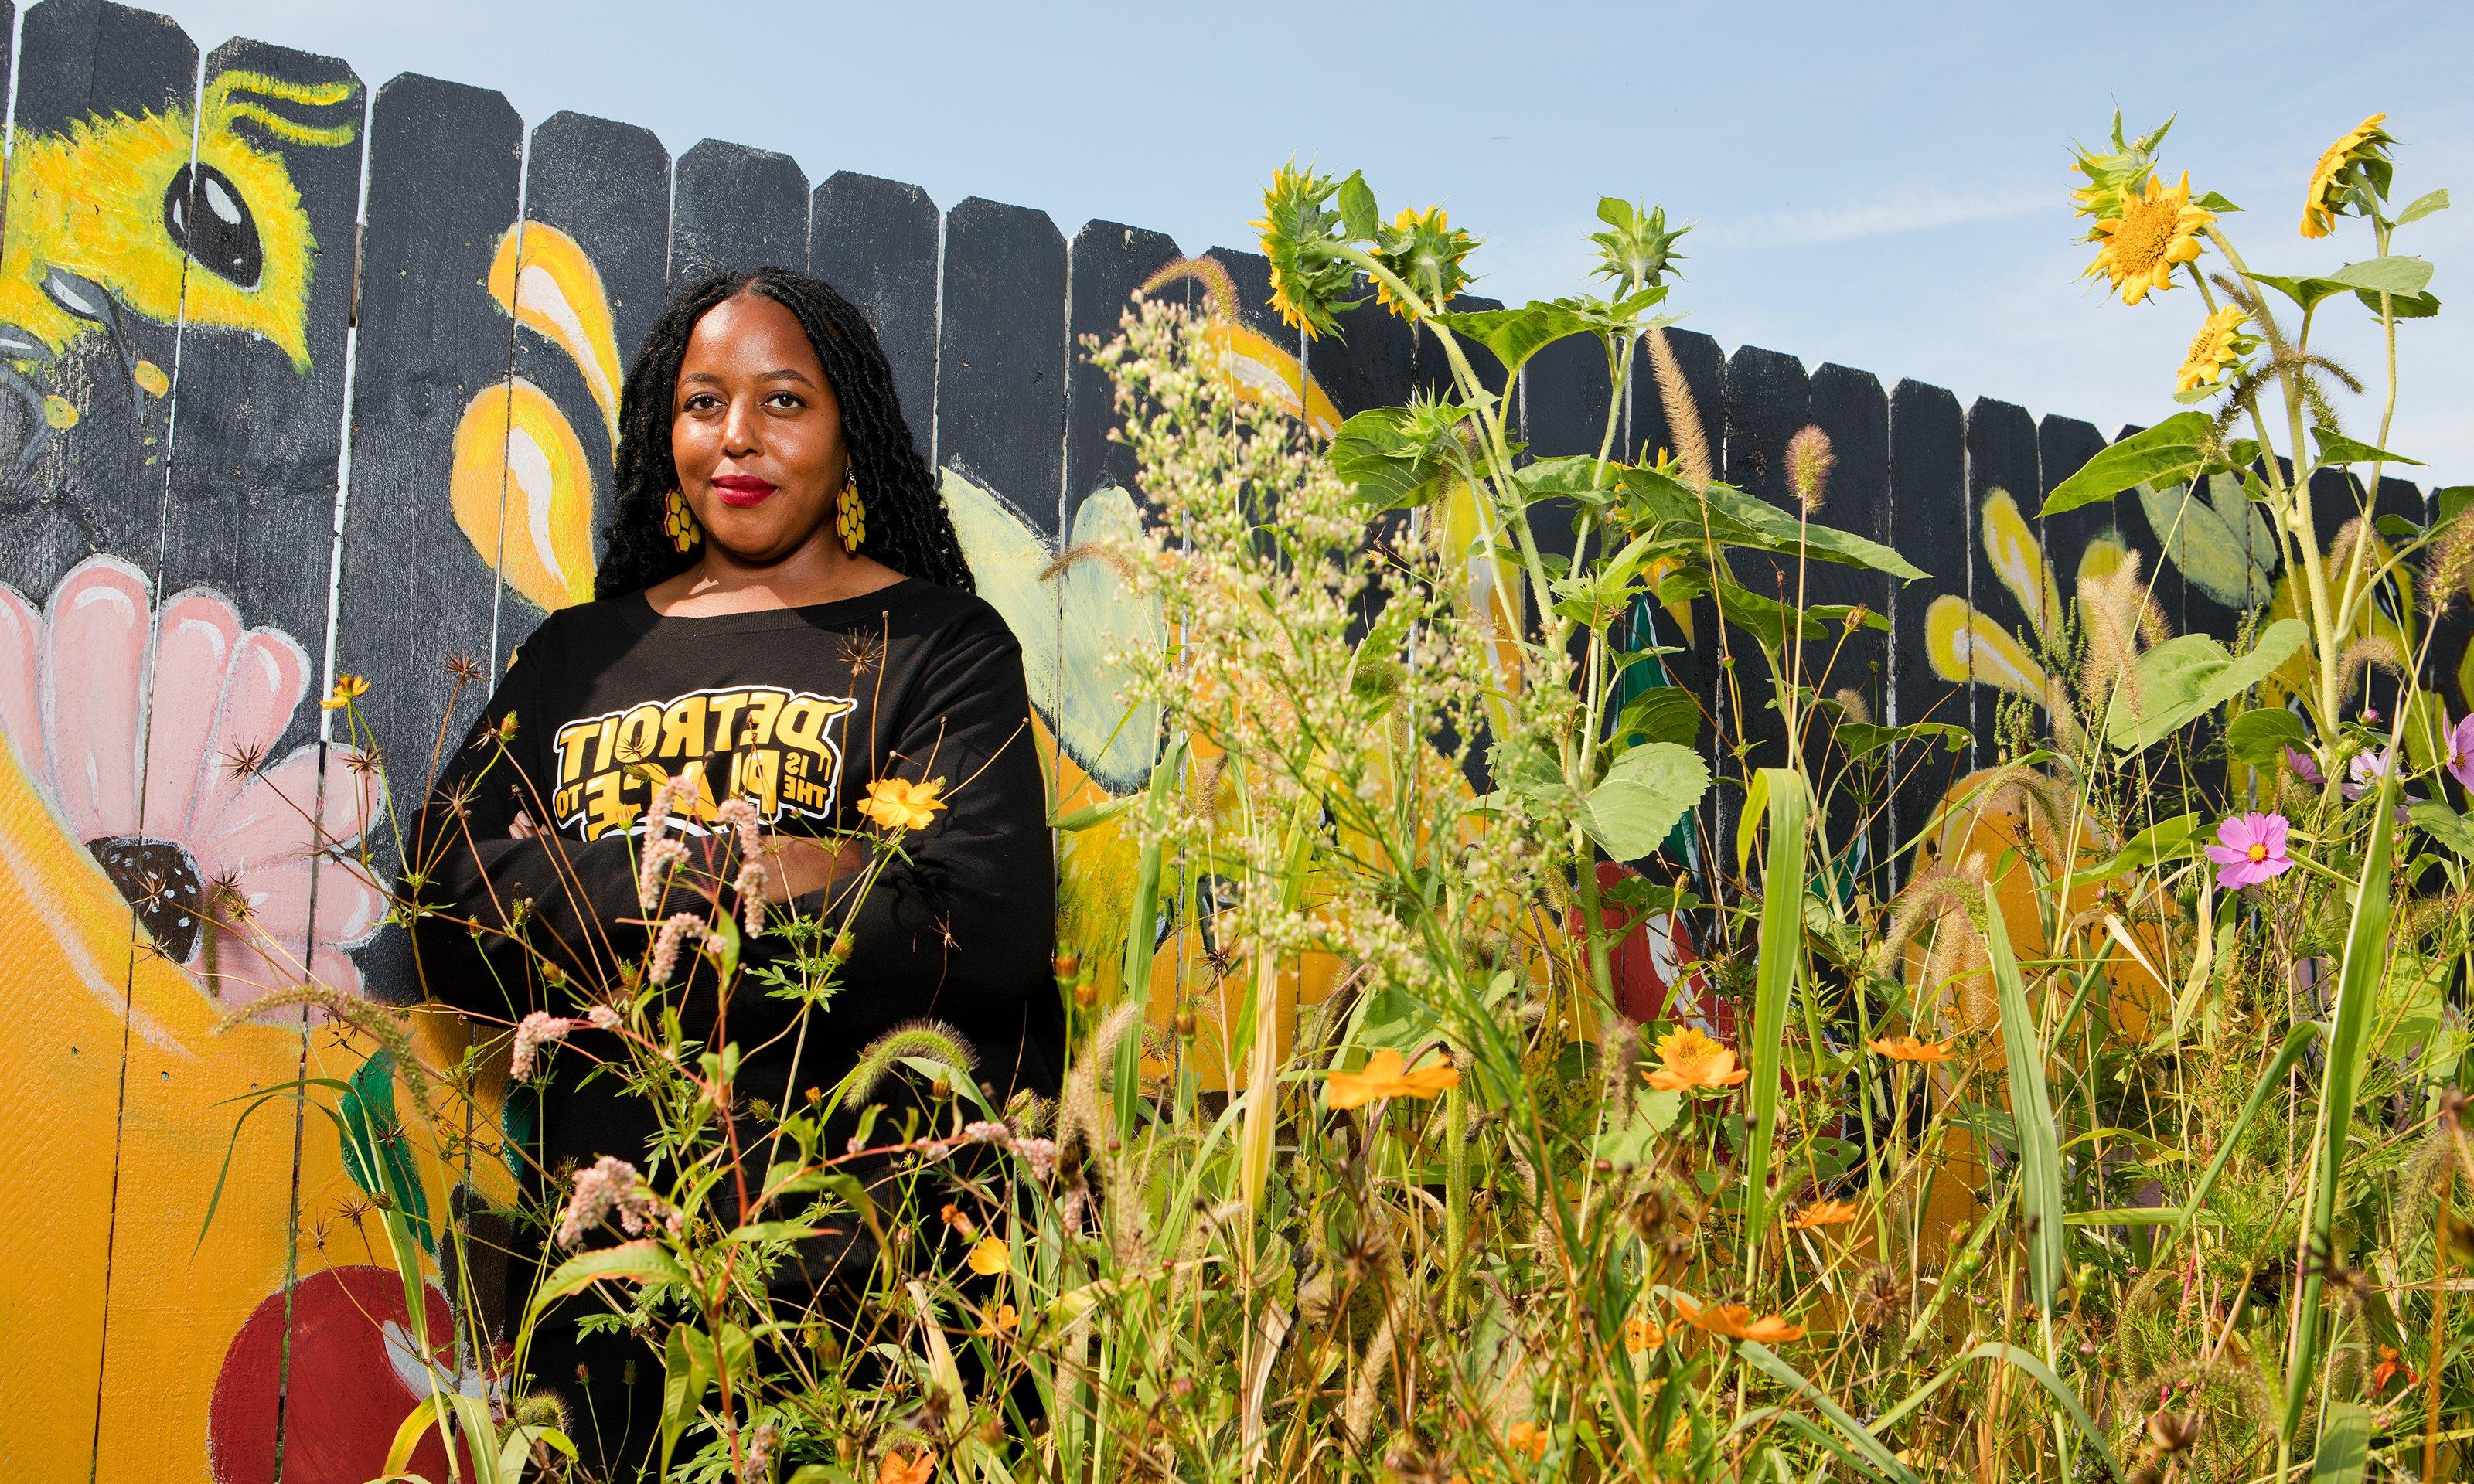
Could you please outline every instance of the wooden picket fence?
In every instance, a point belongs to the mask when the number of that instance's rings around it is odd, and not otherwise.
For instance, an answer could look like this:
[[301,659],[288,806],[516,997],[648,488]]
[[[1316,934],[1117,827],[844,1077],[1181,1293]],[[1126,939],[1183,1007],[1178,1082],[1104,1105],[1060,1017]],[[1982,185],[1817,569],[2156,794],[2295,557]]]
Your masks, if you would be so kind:
[[[389,862],[395,826],[544,610],[589,597],[596,512],[607,504],[620,372],[669,291],[709,270],[767,264],[807,268],[844,291],[875,323],[916,439],[969,513],[972,550],[1057,549],[1132,472],[1109,431],[1111,390],[1075,347],[1112,331],[1136,287],[1160,282],[1224,318],[1271,388],[1317,429],[1442,378],[1435,350],[1371,303],[1309,346],[1272,315],[1265,260],[1221,248],[1195,264],[1163,233],[1095,220],[1067,236],[1042,212],[972,197],[941,210],[916,186],[844,171],[815,180],[788,156],[708,139],[674,159],[646,129],[564,111],[529,128],[499,93],[410,74],[369,90],[345,61],[246,39],[205,55],[172,20],[97,0],[0,1],[13,81],[0,258],[0,1476],[31,1480],[181,1476],[365,1479],[411,1400],[401,1302],[327,1125],[286,1084],[324,1075],[382,1101],[392,1076],[318,1019],[217,1028],[249,992],[195,923],[216,891],[250,898],[325,983],[401,1002],[411,981],[373,892],[320,848],[366,839]],[[1990,632],[2036,653],[2044,588],[2064,603],[2080,554],[2101,539],[2142,552],[2175,627],[2233,635],[2274,576],[2235,506],[2135,495],[2042,522],[2041,498],[2106,443],[2090,423],[1762,349],[1674,336],[1728,480],[1784,505],[1784,444],[1807,423],[1829,432],[1838,458],[1823,520],[1894,545],[1933,576],[1897,590],[1874,574],[1816,566],[1806,595],[1889,615],[1888,633],[1856,632],[1832,674],[1880,720],[1953,720],[1975,740],[1904,786],[1876,843],[1885,860],[1955,773],[1993,757],[1998,687],[1957,682],[1927,619],[1938,600],[1965,605],[1958,674]],[[1102,793],[1140,783],[1099,741],[1114,726],[1070,631],[1093,616],[1063,594],[1052,612],[1017,613],[1044,725]],[[1536,456],[1595,450],[1611,393],[1597,347],[1575,341],[1531,361],[1517,388],[1521,431]],[[425,1162],[439,1226],[507,1181],[471,1154],[455,1168]],[[1759,713],[1728,718],[1705,629],[1671,667],[1726,724],[1778,746]],[[343,672],[367,677],[362,738],[314,703]],[[1622,411],[1627,449],[1676,444],[1646,390]],[[2420,519],[2422,493],[2389,481],[2378,509]],[[2315,490],[2332,531],[2354,502],[2335,480]],[[234,1132],[253,1092],[279,1094]],[[223,1209],[202,1226],[227,1157]],[[450,656],[486,667],[459,685]],[[470,1377],[473,1355],[430,1357]]]

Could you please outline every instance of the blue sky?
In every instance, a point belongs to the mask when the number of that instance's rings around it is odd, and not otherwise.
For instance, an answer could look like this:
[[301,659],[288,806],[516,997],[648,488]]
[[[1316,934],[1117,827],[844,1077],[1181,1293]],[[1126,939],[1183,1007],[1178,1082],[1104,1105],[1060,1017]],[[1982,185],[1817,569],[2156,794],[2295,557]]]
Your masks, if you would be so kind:
[[[2179,112],[2165,161],[2249,209],[2228,222],[2255,270],[2294,274],[2371,255],[2365,228],[2312,244],[2295,233],[2306,173],[2322,147],[2367,113],[2384,110],[2399,139],[2398,196],[2452,185],[2463,204],[2410,228],[2397,249],[2433,257],[2443,316],[2406,326],[2394,449],[2427,460],[2441,482],[2474,482],[2474,96],[2462,72],[2474,48],[2474,6],[2371,0],[2337,5],[1517,4],[980,5],[506,0],[175,0],[167,8],[206,48],[239,34],[347,57],[371,84],[410,69],[503,90],[529,122],[568,108],[649,126],[677,153],[709,135],[791,153],[815,180],[843,167],[919,182],[942,205],[974,194],[1047,209],[1064,230],[1100,216],[1169,231],[1186,248],[1247,246],[1260,184],[1283,158],[1365,170],[1385,206],[1438,202],[1483,238],[1481,291],[1515,300],[1580,286],[1600,194],[1652,200],[1697,225],[1674,304],[1729,347],[1747,343],[2081,417],[2110,427],[2170,413],[2172,371],[2202,312],[2188,286],[2125,309],[2076,277],[2089,256],[2067,211],[2069,141],[2098,139],[2118,102],[2135,128]],[[2346,323],[2320,340],[2380,391],[2377,337]],[[2349,432],[2374,434],[2377,404],[2348,411]]]

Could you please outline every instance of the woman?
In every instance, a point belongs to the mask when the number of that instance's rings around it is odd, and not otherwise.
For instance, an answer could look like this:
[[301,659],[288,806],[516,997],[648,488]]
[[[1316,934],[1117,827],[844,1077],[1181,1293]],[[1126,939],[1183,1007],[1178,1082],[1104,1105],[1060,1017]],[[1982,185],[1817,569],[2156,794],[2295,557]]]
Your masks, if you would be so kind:
[[[959,1031],[999,1100],[1019,1088],[1055,1092],[1063,1023],[1050,969],[1055,902],[1051,849],[1018,646],[995,610],[976,596],[952,524],[898,408],[885,359],[862,316],[827,285],[795,273],[769,269],[707,277],[667,305],[624,382],[615,510],[593,603],[550,614],[525,642],[465,746],[441,775],[416,834],[424,899],[441,912],[417,921],[415,944],[427,993],[500,1026],[537,1009],[580,1017],[647,948],[637,870],[648,808],[667,778],[673,827],[701,832],[717,803],[748,798],[764,826],[763,896],[771,906],[844,922],[868,824],[854,807],[873,780],[945,781],[927,823],[902,835],[900,854],[858,904],[836,995],[808,1015],[746,978],[781,950],[778,933],[752,938],[726,1032],[746,1052],[736,1082],[740,1100],[785,1108],[838,1080],[868,1042],[898,1022],[929,1016]],[[575,1333],[572,1303],[537,1330],[529,1367],[536,1383],[566,1392],[578,1443],[614,1463],[641,1459],[660,1412],[659,1359],[639,1337]],[[594,1067],[594,1033],[579,1032],[542,1089],[536,1156],[555,1199],[561,1175],[610,1154],[645,1167],[658,1124],[652,1106]],[[717,997],[705,969],[669,991],[691,1040],[714,1034]],[[829,1285],[826,1257],[790,1281]],[[520,1313],[527,1286],[520,1265],[508,1307]],[[661,913],[700,905],[673,890]],[[863,1277],[866,1254],[837,1255]]]

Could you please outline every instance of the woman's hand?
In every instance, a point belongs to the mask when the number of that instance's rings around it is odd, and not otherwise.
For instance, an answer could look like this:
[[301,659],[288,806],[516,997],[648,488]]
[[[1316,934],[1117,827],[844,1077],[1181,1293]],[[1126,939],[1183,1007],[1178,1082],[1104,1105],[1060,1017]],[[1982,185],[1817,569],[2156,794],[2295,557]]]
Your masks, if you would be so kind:
[[773,833],[764,837],[761,850],[765,870],[763,895],[767,902],[784,903],[794,898],[815,894],[864,870],[868,851],[857,838],[846,838],[831,844],[807,835]]

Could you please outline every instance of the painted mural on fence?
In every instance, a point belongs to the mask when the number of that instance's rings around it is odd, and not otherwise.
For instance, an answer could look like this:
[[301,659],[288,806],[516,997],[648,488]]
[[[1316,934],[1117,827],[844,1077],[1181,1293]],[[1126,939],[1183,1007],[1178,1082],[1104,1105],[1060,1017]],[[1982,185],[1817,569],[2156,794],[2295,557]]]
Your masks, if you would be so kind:
[[[327,1107],[395,1128],[435,1113],[478,1139],[451,1167],[407,1137],[430,1229],[515,1188],[489,1137],[495,1108],[423,1110],[388,1054],[308,1009],[234,1019],[271,991],[306,981],[340,993],[409,997],[385,945],[383,886],[354,857],[426,783],[429,740],[456,719],[437,676],[457,648],[500,662],[540,614],[589,597],[624,364],[673,263],[831,260],[875,310],[907,387],[936,388],[954,274],[1005,269],[968,256],[912,188],[861,180],[877,203],[918,199],[910,232],[807,240],[807,179],[788,160],[709,142],[674,162],[643,132],[565,114],[531,134],[497,95],[411,77],[371,95],[315,60],[204,66],[176,26],[99,0],[42,0],[24,19],[20,79],[91,78],[94,101],[55,121],[16,111],[0,239],[0,519],[50,523],[39,552],[0,551],[0,937],[9,1029],[0,1039],[0,1107],[21,1147],[0,1173],[0,1477],[258,1480],[367,1480],[428,1374],[479,1387],[474,1341],[432,1270],[423,1355],[372,1212],[379,1179],[346,1157]],[[938,474],[981,586],[1021,637],[1058,813],[1135,793],[1149,782],[1156,718],[1125,707],[1105,657],[1163,640],[1161,615],[1131,598],[1091,543],[1140,528],[1138,496],[1115,483],[1002,476],[944,448]],[[1985,553],[2000,593],[1948,573],[1922,614],[1930,670],[1951,682],[2044,698],[2072,597],[2132,558],[2120,530],[2049,552],[2028,491],[1991,490],[1957,528]],[[263,540],[246,510],[206,539],[179,522],[191,488],[163,476],[170,449],[211,472],[214,426],[251,418],[253,388],[327,386],[299,417],[341,434],[346,320],[360,323],[350,435],[354,489],[339,555],[328,539],[334,467],[297,498],[319,513],[288,566],[313,575],[314,599],[275,603],[235,569]],[[1220,255],[1166,254],[1126,281],[1193,296],[1250,394],[1327,438],[1344,417],[1353,347],[1324,341],[1308,364]],[[2236,615],[2292,605],[2276,550],[2237,488],[2136,495],[2147,565]],[[1113,995],[1135,850],[1114,822],[1061,836],[1060,938]],[[368,610],[414,631],[390,686],[385,756],[319,726],[329,668],[356,669]],[[1637,1009],[1697,981],[1684,922],[1661,916],[1617,948],[1618,975]],[[1207,922],[1153,923],[1155,1020],[1209,995]],[[1467,545],[1465,601],[1515,634],[1519,593],[1463,506],[1443,505],[1436,528]],[[574,198],[618,193],[629,169],[648,213],[636,234],[579,222]],[[1071,354],[1061,314],[1027,339],[1049,397]],[[424,1018],[415,1054],[457,1055],[462,1027]],[[2395,592],[2370,623],[2413,638],[2412,594]],[[734,239],[690,212],[789,224]],[[1055,446],[1064,403],[1053,398],[1025,437]],[[350,295],[354,225],[366,228],[367,290]],[[1549,382],[1529,382],[1531,436],[1555,409]],[[568,215],[534,209],[543,188],[565,181]],[[559,126],[570,156],[545,167],[543,138]],[[579,156],[620,133],[638,155]],[[1310,971],[1283,993],[1309,1001],[1325,987]],[[1662,441],[1641,409],[1627,443]]]

